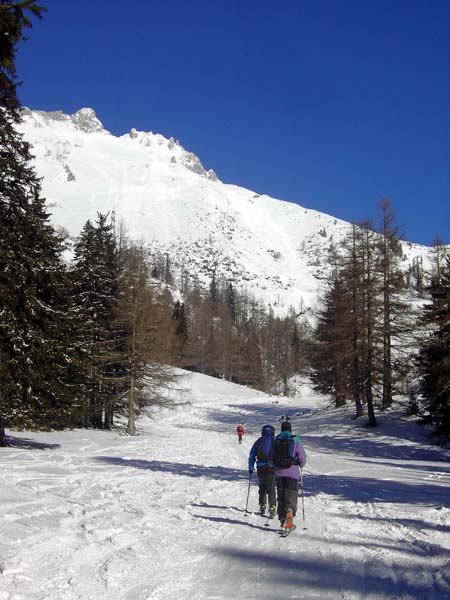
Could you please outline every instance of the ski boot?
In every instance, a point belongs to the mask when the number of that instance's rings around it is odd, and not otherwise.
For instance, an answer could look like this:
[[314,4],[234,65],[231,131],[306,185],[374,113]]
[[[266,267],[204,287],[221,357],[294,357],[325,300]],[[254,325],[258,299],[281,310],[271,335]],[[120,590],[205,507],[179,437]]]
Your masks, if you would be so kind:
[[272,505],[269,508],[269,513],[268,517],[269,519],[273,519],[275,517],[276,511],[276,506]]
[[266,510],[266,506],[265,504],[261,504],[260,507],[260,514],[261,516],[265,516]]
[[296,529],[296,526],[293,521],[293,511],[290,509],[287,510],[286,519],[282,521],[281,522],[280,536],[282,537],[286,537]]
[[284,522],[284,527],[286,530],[290,530],[294,528],[295,528],[295,526],[293,520],[293,513],[292,509],[288,509],[286,515],[285,524]]

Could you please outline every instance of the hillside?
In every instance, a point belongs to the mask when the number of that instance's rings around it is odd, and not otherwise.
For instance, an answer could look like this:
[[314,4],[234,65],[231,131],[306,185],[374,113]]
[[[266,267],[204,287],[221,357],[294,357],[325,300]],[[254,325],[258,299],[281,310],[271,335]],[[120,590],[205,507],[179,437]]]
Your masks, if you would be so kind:
[[[432,447],[421,429],[399,413],[380,416],[381,427],[369,430],[348,418],[353,409],[323,411],[327,399],[314,394],[305,381],[296,399],[276,398],[210,377],[186,374],[183,393],[175,398],[182,403],[176,411],[165,410],[139,420],[139,437],[127,437],[116,431],[79,430],[47,433],[9,432],[11,447],[1,449],[0,517],[2,522],[0,541],[1,600],[168,600],[173,598],[198,600],[261,599],[350,600],[444,600],[450,596],[450,517],[448,452]],[[309,456],[304,472],[304,520],[299,496],[298,530],[285,540],[278,538],[275,525],[255,514],[245,515],[248,486],[247,457],[250,446],[266,421],[277,426],[280,414],[291,413],[295,431],[301,435]],[[234,430],[239,421],[247,427],[243,445],[237,445]],[[248,509],[257,510],[257,486],[252,478]]]
[[[32,111],[25,109],[21,130],[32,145],[37,173],[42,177],[43,194],[47,200],[53,224],[67,229],[71,236],[77,236],[88,218],[95,219],[98,211],[115,213],[116,222],[123,221],[132,237],[143,240],[154,250],[169,256],[172,266],[209,283],[213,270],[238,288],[244,288],[283,313],[291,306],[313,307],[316,303],[318,292],[329,272],[329,254],[347,232],[350,224],[325,214],[232,185],[221,182],[213,170],[205,170],[199,158],[183,148],[179,142],[154,133],[132,130],[126,135],[116,137],[107,131],[91,109],[82,109],[72,115],[55,112]],[[417,256],[428,256],[428,248],[404,243],[404,268]]]

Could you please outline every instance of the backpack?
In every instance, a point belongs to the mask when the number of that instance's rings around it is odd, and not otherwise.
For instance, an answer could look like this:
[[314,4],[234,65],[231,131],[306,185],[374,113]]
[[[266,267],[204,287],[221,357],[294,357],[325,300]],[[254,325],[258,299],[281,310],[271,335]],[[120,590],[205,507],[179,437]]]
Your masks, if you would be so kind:
[[285,469],[291,467],[295,462],[293,457],[295,441],[293,436],[283,436],[277,436],[273,443],[273,462],[276,468]]
[[271,460],[272,447],[274,434],[274,426],[267,425],[262,428],[261,434],[261,440],[257,452],[256,456],[258,462],[264,462],[269,463]]

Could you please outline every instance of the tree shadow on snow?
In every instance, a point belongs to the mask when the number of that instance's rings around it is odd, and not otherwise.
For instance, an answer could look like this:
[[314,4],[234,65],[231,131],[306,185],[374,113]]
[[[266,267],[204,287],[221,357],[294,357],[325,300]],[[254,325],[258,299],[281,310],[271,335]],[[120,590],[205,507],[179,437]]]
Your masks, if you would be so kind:
[[362,536],[355,539],[347,537],[344,533],[341,537],[335,534],[332,538],[307,535],[308,541],[323,543],[325,538],[328,551],[339,553],[343,556],[345,550],[349,549],[354,557],[355,552],[362,552],[367,553],[368,551],[381,552],[385,556],[393,552],[400,554],[407,560],[420,556],[423,561],[423,552],[425,549],[427,558],[434,557],[439,557],[444,560],[450,558],[450,551],[444,548],[440,545],[429,542],[422,544],[416,540],[410,540],[405,536],[404,540],[390,538],[388,534],[375,535],[371,534],[370,539],[363,539],[364,531],[361,531]]
[[341,500],[364,503],[371,502],[402,503],[406,504],[435,507],[450,506],[450,497],[447,486],[434,484],[426,480],[422,482],[414,481],[383,480],[379,478],[352,476],[317,474],[312,473],[304,475],[304,496],[311,497],[323,493]]
[[164,461],[160,461],[133,459],[126,459],[118,457],[106,456],[97,456],[93,459],[103,462],[118,466],[135,468],[145,470],[162,472],[191,477],[207,477],[216,480],[233,481],[248,480],[248,476],[245,471],[218,466],[208,466],[185,463],[179,463]]
[[[277,430],[279,426],[279,418],[283,415],[289,414],[293,419],[299,411],[306,411],[307,409],[296,406],[291,406],[287,407],[283,404],[279,405],[265,402],[260,404],[242,404],[234,405],[230,404],[226,405],[226,410],[222,410],[215,408],[208,411],[208,424],[206,428],[220,433],[229,432],[234,432],[238,423],[243,423],[246,428],[247,434],[259,436],[263,424],[272,424]],[[215,421],[211,424],[209,420]]]
[[[429,530],[433,533],[438,532],[449,533],[449,528],[447,525],[427,522],[419,519],[376,516],[364,514],[342,514],[337,517],[344,519],[363,521],[375,523],[379,522],[392,524],[396,526],[404,527],[407,529],[412,529],[419,531]],[[435,546],[436,550],[436,553],[441,554],[446,553],[450,558],[450,551],[444,549],[440,546]],[[432,550],[433,544],[427,541],[427,555],[433,554]]]
[[50,450],[55,449],[60,447],[60,444],[53,444],[45,442],[39,442],[35,440],[28,438],[18,438],[8,435],[6,439],[7,443],[6,448],[22,448],[32,450],[34,449],[39,450]]
[[358,457],[394,459],[408,461],[412,460],[419,461],[442,462],[448,462],[450,456],[448,451],[430,447],[424,447],[418,444],[414,445],[402,443],[396,444],[389,435],[384,439],[378,436],[378,431],[375,433],[369,433],[363,437],[350,437],[347,431],[341,434],[316,436],[305,434],[301,435],[302,440],[307,450],[311,449],[321,453],[338,455],[347,454]]
[[385,467],[402,470],[407,469],[412,469],[420,471],[424,471],[424,477],[428,471],[432,474],[428,475],[429,478],[434,474],[450,474],[450,464],[445,464],[439,461],[429,461],[436,464],[420,464],[414,461],[390,462],[377,460],[373,462],[369,462],[363,458],[353,458],[345,457],[346,462],[352,462],[367,465],[365,466]]
[[[272,600],[274,588],[279,598],[290,597],[294,588],[301,593],[304,589],[308,598],[334,597],[341,598],[350,593],[365,597],[376,590],[378,598],[398,597],[419,598],[443,597],[444,590],[433,589],[427,577],[421,577],[417,570],[417,560],[406,563],[403,559],[390,559],[388,568],[381,562],[367,561],[367,555],[362,552],[360,560],[341,553],[337,550],[328,558],[302,550],[298,558],[291,558],[282,553],[272,554],[244,549],[226,548],[218,550],[230,562],[229,572],[240,571],[244,573],[258,568],[258,599],[263,600]],[[238,578],[237,573],[233,577]]]

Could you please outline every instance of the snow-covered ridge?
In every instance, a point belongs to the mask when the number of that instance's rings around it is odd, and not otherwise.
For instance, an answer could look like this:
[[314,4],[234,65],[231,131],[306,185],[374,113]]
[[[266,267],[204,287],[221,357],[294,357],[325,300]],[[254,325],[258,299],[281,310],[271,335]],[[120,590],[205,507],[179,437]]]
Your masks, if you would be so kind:
[[[86,220],[96,218],[97,212],[115,211],[117,221],[123,220],[131,236],[146,241],[154,250],[168,254],[174,267],[185,270],[208,283],[213,271],[233,282],[236,287],[243,287],[282,312],[293,306],[313,307],[330,268],[330,254],[349,229],[349,224],[331,216],[220,181],[212,170],[207,171],[199,158],[187,150],[175,139],[133,129],[127,134],[117,137],[108,132],[90,108],[84,108],[70,116],[59,111],[51,112],[24,110],[23,119],[20,129],[31,144],[37,173],[42,177],[42,186],[54,224],[66,228],[72,236],[78,235]],[[428,251],[424,247],[410,244],[404,247],[409,260]]]
[[90,108],[83,108],[79,110],[72,115],[67,115],[61,111],[51,111],[49,112],[36,110],[32,111],[28,108],[24,108],[22,113],[25,120],[33,123],[35,127],[47,127],[55,129],[61,124],[78,129],[83,132],[88,133],[96,131],[104,131],[107,133],[99,119],[97,117],[94,110]]
[[[110,132],[106,130],[92,108],[83,108],[68,116],[60,110],[48,112],[24,108],[22,112],[24,123],[36,129],[46,129],[51,131],[54,136],[58,135],[66,137],[80,133],[102,133],[111,136]],[[120,137],[133,139],[151,154],[151,147],[157,147],[173,163],[179,162],[194,172],[213,180],[218,180],[217,176],[212,169],[206,171],[198,157],[192,153],[185,150],[175,138],[168,139],[161,135],[150,132],[142,132],[132,128],[129,133]]]

